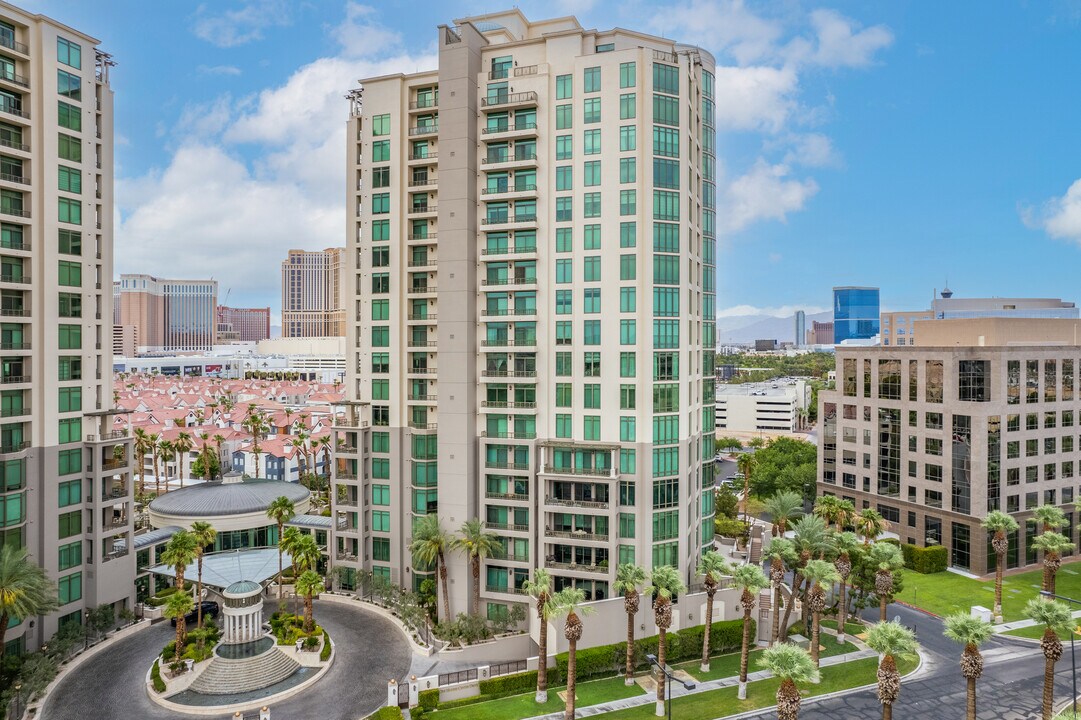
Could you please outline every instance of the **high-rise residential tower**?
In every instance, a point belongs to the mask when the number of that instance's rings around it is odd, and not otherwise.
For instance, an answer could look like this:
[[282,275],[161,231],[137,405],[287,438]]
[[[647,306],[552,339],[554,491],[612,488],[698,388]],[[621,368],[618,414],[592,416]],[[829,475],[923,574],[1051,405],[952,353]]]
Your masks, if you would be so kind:
[[116,324],[135,326],[141,353],[195,352],[210,351],[216,343],[218,286],[216,280],[187,280],[163,279],[143,274],[123,274],[114,289],[114,295],[119,301],[119,310]]
[[345,335],[346,291],[344,277],[344,248],[330,248],[318,251],[290,250],[286,259],[282,263],[282,337],[289,338],[318,337],[341,337]]
[[134,599],[134,563],[121,559],[131,551],[133,506],[130,441],[123,421],[112,411],[113,93],[108,83],[112,59],[97,49],[97,39],[50,19],[0,2],[0,259],[0,301],[3,307],[0,341],[2,357],[0,443],[0,545],[25,546],[58,588],[59,609],[44,617],[15,619],[6,636],[9,653],[36,648],[66,622],[82,623],[85,610],[99,606],[130,607]]
[[[516,9],[438,27],[438,70],[366,79],[353,95],[348,130],[349,259],[348,392],[357,403],[337,433],[343,444],[335,479],[335,561],[412,587],[431,575],[432,568],[415,565],[407,548],[417,518],[435,512],[449,531],[476,517],[502,538],[506,553],[483,561],[481,613],[494,617],[522,599],[520,588],[534,566],[548,568],[558,588],[577,585],[592,599],[610,597],[617,564],[673,565],[691,582],[698,555],[713,537],[715,199],[714,59],[701,49],[628,30],[585,30],[571,17],[532,23]],[[470,585],[465,559],[451,555],[452,606],[464,612]]]
[[228,334],[230,339],[244,342],[258,341],[270,338],[270,308],[238,308],[226,306],[218,306],[217,315],[219,342],[224,334]]

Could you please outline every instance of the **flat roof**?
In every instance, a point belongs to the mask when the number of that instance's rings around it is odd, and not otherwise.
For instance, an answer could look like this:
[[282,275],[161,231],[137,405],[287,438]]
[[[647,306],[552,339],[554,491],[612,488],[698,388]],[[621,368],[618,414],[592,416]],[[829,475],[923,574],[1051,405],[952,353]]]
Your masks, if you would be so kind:
[[308,514],[303,514],[294,517],[284,525],[298,527],[320,529],[330,529],[332,522],[332,518],[327,516]]

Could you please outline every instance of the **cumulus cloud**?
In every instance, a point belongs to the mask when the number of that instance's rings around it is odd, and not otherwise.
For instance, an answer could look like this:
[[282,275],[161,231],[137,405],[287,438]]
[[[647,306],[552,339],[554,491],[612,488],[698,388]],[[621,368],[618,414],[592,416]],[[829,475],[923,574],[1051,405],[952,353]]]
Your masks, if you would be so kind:
[[225,48],[239,46],[262,38],[264,30],[270,27],[288,25],[291,20],[287,0],[249,0],[242,3],[239,8],[222,12],[215,12],[221,6],[203,4],[197,8],[193,22],[192,29],[196,36],[216,46]]
[[[876,53],[893,44],[893,35],[883,24],[861,29],[858,23],[833,10],[819,9],[810,13],[810,20],[815,32],[814,45],[808,46],[798,43],[792,47],[799,50],[794,59],[828,68],[851,67],[861,67],[871,64]],[[809,54],[802,55],[809,50]]]
[[819,190],[818,185],[813,178],[799,179],[790,177],[790,168],[784,164],[771,164],[760,157],[747,172],[722,185],[718,192],[718,223],[729,233],[740,230],[754,222],[766,219],[784,222],[789,213],[801,210],[805,204]]
[[198,73],[206,75],[215,75],[238,76],[242,74],[241,69],[235,66],[229,65],[220,65],[214,66],[200,65],[196,68]]
[[799,165],[806,167],[837,167],[841,165],[842,161],[831,140],[827,135],[820,133],[805,133],[803,134],[793,134],[787,137],[781,145],[787,148],[784,158],[784,163]]
[[1063,196],[1049,199],[1039,208],[1021,207],[1022,220],[1030,227],[1041,229],[1053,238],[1070,240],[1081,243],[1081,179],[1074,181]]
[[761,66],[741,68],[718,66],[716,70],[716,118],[718,130],[759,130],[773,133],[782,130],[796,105],[794,97],[798,84],[797,74],[790,67],[780,68]]

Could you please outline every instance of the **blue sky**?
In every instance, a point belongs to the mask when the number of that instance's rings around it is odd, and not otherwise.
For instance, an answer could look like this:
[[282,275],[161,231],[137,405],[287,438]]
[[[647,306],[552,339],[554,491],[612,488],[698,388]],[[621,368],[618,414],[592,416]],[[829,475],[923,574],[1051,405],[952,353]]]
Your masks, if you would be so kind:
[[[1075,87],[1081,68],[1081,0],[797,2],[555,0],[517,3],[530,18],[575,12],[586,27],[624,26],[702,44],[719,60],[719,225],[724,229],[718,266],[718,306],[723,316],[829,308],[832,285],[880,285],[883,305],[895,309],[923,308],[947,279],[958,296],[1039,295],[1081,301],[1073,274],[1081,259],[1081,95]],[[344,93],[362,76],[432,67],[436,23],[507,7],[498,3],[382,0],[371,5],[343,1],[223,0],[208,2],[125,0],[28,0],[23,5],[97,36],[116,58],[117,269],[177,277],[215,276],[232,304],[270,305],[276,317],[280,301],[278,264],[289,247],[316,248],[344,244]]]

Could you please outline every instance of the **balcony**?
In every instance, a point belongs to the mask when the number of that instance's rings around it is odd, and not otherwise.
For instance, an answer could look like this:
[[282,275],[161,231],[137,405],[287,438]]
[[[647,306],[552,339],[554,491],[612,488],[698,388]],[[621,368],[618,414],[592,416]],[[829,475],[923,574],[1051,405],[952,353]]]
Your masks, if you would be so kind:
[[535,285],[537,281],[536,277],[509,277],[507,278],[485,279],[481,281],[482,286],[508,286],[531,285]]
[[408,186],[412,188],[433,186],[437,184],[437,178],[430,176],[424,178],[414,179],[409,182]]
[[339,561],[352,562],[358,562],[359,560],[357,554],[347,552],[338,549],[335,553],[335,559]]
[[418,402],[437,402],[439,396],[430,394],[419,394],[411,393],[407,396],[409,401]]
[[409,136],[416,136],[437,133],[438,131],[438,123],[433,124],[410,127],[408,132]]
[[0,36],[0,46],[4,47],[24,55],[29,55],[29,49],[27,45],[16,41],[10,38]]
[[358,500],[355,498],[346,498],[344,499],[335,499],[335,505],[343,507],[358,507]]
[[486,408],[501,409],[526,409],[531,410],[536,409],[536,402],[530,402],[498,401],[492,401],[486,400],[482,402],[482,407]]
[[420,283],[409,286],[407,293],[411,294],[433,294],[437,292],[438,288],[437,284],[433,283]]
[[415,205],[409,206],[407,213],[414,216],[425,215],[435,215],[437,212],[437,205],[433,203],[429,203],[422,205]]
[[536,348],[536,339],[521,339],[505,338],[503,339],[487,339],[482,341],[482,347],[501,347]]
[[407,374],[420,375],[438,375],[438,368],[430,367],[411,367],[407,369]]
[[1,377],[0,378],[0,384],[15,384],[30,383],[31,379],[30,375],[6,375]]
[[498,196],[501,198],[513,199],[516,197],[526,197],[535,195],[538,187],[534,184],[523,184],[514,185],[506,184],[493,187],[485,187],[480,194],[490,196]]
[[30,317],[30,311],[26,308],[2,308],[0,311],[0,316],[5,317]]
[[8,274],[0,274],[0,283],[17,284],[31,284],[31,276],[24,274],[20,275]]
[[24,350],[31,350],[31,342],[6,342],[4,343],[0,343],[0,350],[10,351],[11,350],[17,351]]
[[0,73],[0,80],[25,88],[29,88],[30,84],[29,80],[30,79],[13,72],[11,73]]
[[611,478],[613,473],[612,468],[574,468],[558,467],[550,465],[545,465],[542,471],[546,474],[577,475],[582,476]]
[[511,493],[502,493],[486,491],[485,498],[490,499],[520,501],[527,501],[530,499],[528,495]]
[[494,248],[488,248],[482,249],[481,254],[485,256],[523,255],[536,254],[537,249],[534,244],[533,246]]
[[428,242],[435,242],[437,239],[437,233],[429,233],[425,234],[410,234],[407,238],[408,241],[420,244],[424,244]]
[[29,145],[15,142],[5,139],[0,138],[0,146],[24,152],[30,152],[31,149]]
[[527,432],[500,431],[490,432],[486,430],[480,433],[481,438],[490,438],[518,440],[536,440],[536,432]]
[[521,525],[509,523],[502,523],[490,521],[485,521],[483,526],[489,529],[494,529],[521,532],[528,532],[531,527],[527,524],[523,524]]
[[607,510],[609,507],[609,502],[578,500],[560,498],[548,495],[545,499],[545,504],[567,507],[574,507],[578,508]]
[[501,166],[507,166],[507,169],[513,169],[521,167],[537,167],[537,156],[535,152],[524,152],[506,153],[492,153],[481,159],[481,164],[489,167],[500,166],[500,169],[505,169]]
[[529,471],[531,466],[527,463],[519,463],[499,461],[486,461],[485,467],[491,469],[499,469],[519,471]]
[[409,105],[409,110],[421,110],[439,107],[437,102],[433,97],[425,100],[419,100],[411,101]]
[[434,347],[438,347],[438,342],[434,340],[409,339],[407,345],[408,347],[413,348]]
[[654,49],[652,52],[652,56],[654,60],[676,64],[678,61],[676,54]]
[[505,378],[509,377],[518,378],[536,378],[536,370],[486,370],[482,372],[482,377]]
[[430,258],[422,260],[410,260],[408,263],[408,267],[432,267],[437,266],[437,261],[433,258]]
[[0,445],[0,454],[6,454],[17,453],[28,449],[31,444],[28,440],[23,442],[6,445]]
[[114,441],[120,439],[126,439],[129,435],[128,430],[124,429],[120,430],[115,430],[106,432],[99,435],[86,435],[86,442],[95,443]]
[[12,183],[28,185],[30,184],[30,178],[23,175],[18,175],[7,173],[0,173],[0,180]]
[[582,529],[578,529],[570,531],[552,530],[546,528],[544,536],[549,537],[574,540],[581,540],[601,542],[607,542],[609,538],[609,534],[600,534]]
[[411,429],[420,430],[431,431],[438,430],[438,423],[418,423],[410,421],[408,425]]
[[[486,592],[493,593],[499,593],[519,595],[526,595],[528,594],[524,589],[505,586],[486,585],[485,588]],[[527,560],[522,562],[527,562]]]
[[25,210],[20,207],[4,206],[0,206],[0,214],[8,215],[16,217],[26,218],[30,218],[31,214],[29,210]]
[[437,314],[433,313],[421,314],[410,313],[406,318],[410,321],[433,322],[437,321]]
[[487,308],[482,310],[482,316],[487,317],[533,316],[537,316],[537,312],[536,308],[495,308],[489,309]]
[[439,154],[435,152],[428,152],[425,154],[410,154],[407,158],[407,162],[411,164],[415,164],[419,165],[429,163],[436,163]]
[[25,111],[9,102],[0,103],[0,112],[15,116],[24,119],[29,120],[30,116],[29,112]]
[[607,564],[602,565],[588,564],[568,563],[546,560],[545,567],[550,569],[571,571],[586,572],[601,574],[608,574],[609,568]]
[[31,414],[31,409],[29,405],[16,408],[8,407],[0,408],[0,417],[18,417]]
[[527,92],[513,93],[501,93],[490,97],[481,98],[482,109],[498,108],[524,107],[537,105],[537,93],[532,90]]
[[506,139],[525,138],[527,137],[534,138],[538,136],[538,130],[537,123],[533,122],[522,122],[513,124],[507,123],[483,128],[482,133],[486,140],[491,139]]

